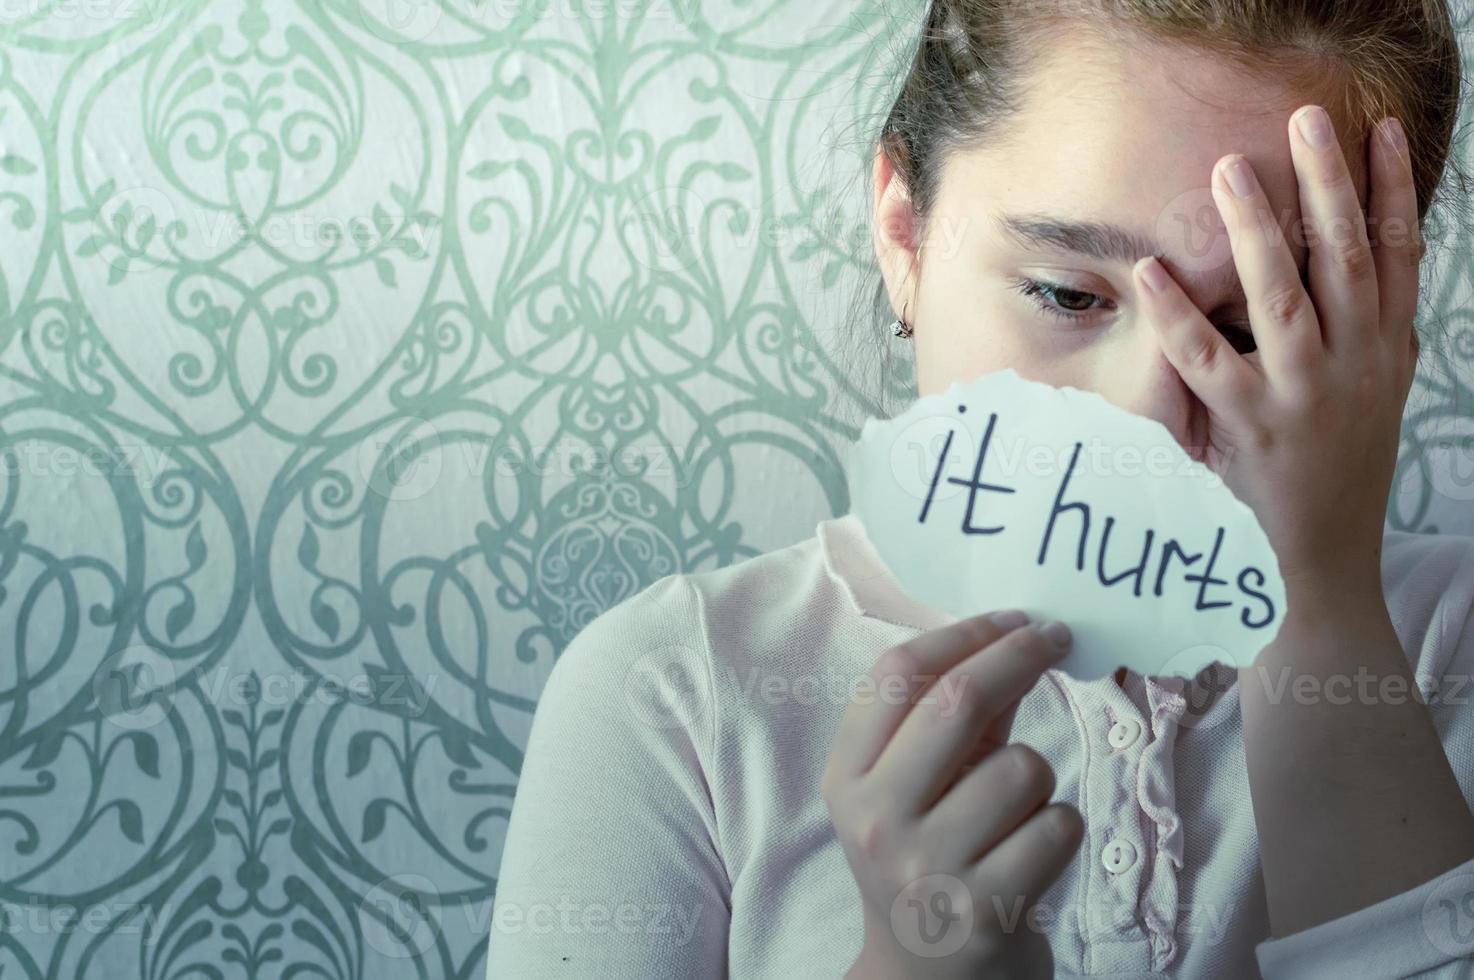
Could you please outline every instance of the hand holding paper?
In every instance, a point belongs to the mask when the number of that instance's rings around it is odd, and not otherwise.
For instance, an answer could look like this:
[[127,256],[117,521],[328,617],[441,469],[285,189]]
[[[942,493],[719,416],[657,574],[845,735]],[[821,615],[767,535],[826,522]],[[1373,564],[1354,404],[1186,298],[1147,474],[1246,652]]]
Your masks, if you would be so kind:
[[959,617],[1016,606],[1038,619],[1059,618],[1074,631],[1073,650],[1058,667],[1083,680],[1103,677],[1122,665],[1144,675],[1191,676],[1213,660],[1245,668],[1275,636],[1286,611],[1285,590],[1273,548],[1255,516],[1207,466],[1192,460],[1160,422],[1119,409],[1095,393],[1024,380],[1011,367],[920,399],[895,420],[867,420],[848,461],[853,508],[885,564],[912,597]]

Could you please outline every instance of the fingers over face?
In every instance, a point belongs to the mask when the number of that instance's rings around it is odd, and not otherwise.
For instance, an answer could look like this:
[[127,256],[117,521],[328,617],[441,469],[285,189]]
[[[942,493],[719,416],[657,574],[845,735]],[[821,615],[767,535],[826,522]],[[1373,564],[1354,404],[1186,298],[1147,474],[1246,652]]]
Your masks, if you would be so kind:
[[1379,287],[1380,334],[1400,347],[1411,347],[1419,286],[1419,265],[1425,249],[1418,223],[1418,204],[1414,179],[1405,139],[1400,124],[1390,117],[1372,132],[1369,149],[1371,194],[1368,211],[1375,237],[1373,253]]
[[1228,232],[1234,263],[1247,300],[1257,348],[1265,371],[1273,383],[1291,382],[1318,365],[1324,350],[1319,321],[1311,297],[1306,290],[1282,228],[1250,162],[1241,154],[1232,154],[1220,160],[1209,183]]
[[1325,346],[1333,356],[1359,353],[1378,332],[1379,290],[1377,272],[1366,223],[1351,170],[1328,113],[1318,105],[1301,106],[1289,119],[1290,144],[1297,177],[1302,220],[1308,249],[1308,277]]
[[1243,406],[1255,404],[1264,383],[1262,377],[1203,314],[1156,257],[1149,256],[1139,261],[1133,269],[1138,291],[1144,297],[1144,312],[1156,334],[1164,355],[1195,395],[1218,416],[1232,420],[1242,412]]

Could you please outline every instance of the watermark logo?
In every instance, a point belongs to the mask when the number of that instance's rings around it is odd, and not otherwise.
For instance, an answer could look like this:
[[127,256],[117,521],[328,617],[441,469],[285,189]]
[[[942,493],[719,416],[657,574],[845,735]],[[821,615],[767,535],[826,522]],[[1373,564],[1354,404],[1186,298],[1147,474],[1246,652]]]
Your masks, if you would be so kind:
[[376,951],[390,958],[407,958],[426,954],[434,946],[436,931],[425,896],[438,897],[438,891],[430,879],[419,874],[399,873],[382,880],[365,893],[359,903],[365,914],[363,918],[364,940]]
[[704,716],[711,697],[710,687],[702,656],[692,648],[676,644],[662,647],[640,656],[626,671],[622,687],[626,704],[641,722],[655,728],[691,727]]
[[1447,878],[1436,886],[1425,901],[1422,913],[1422,924],[1425,935],[1439,951],[1452,957],[1468,957],[1474,954],[1474,874],[1461,874]]
[[171,691],[178,677],[173,661],[148,645],[136,644],[121,649],[106,657],[94,673],[91,681],[93,698],[102,716],[110,724],[126,731],[140,731],[150,729],[164,721],[169,709],[165,692]]
[[959,878],[943,873],[933,873],[914,880],[901,890],[892,904],[890,918],[893,933],[904,948],[918,956],[932,958],[948,956],[960,950],[971,936],[975,925],[973,901],[969,888]]

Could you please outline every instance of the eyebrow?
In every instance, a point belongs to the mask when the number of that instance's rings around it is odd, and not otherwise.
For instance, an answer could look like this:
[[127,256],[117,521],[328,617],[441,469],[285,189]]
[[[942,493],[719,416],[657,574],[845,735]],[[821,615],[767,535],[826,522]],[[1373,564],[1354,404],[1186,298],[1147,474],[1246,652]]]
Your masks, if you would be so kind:
[[[1121,226],[1105,222],[1069,220],[1038,213],[1003,214],[997,219],[1003,231],[1019,245],[1035,250],[1072,252],[1101,260],[1133,265],[1147,255],[1164,256],[1164,250],[1155,239]],[[1231,300],[1243,302],[1245,298],[1235,265],[1231,261],[1207,286],[1227,289]]]
[[1066,220],[1038,214],[1004,214],[998,219],[1002,229],[1020,245],[1033,249],[1075,252],[1101,260],[1132,264],[1147,255],[1161,254],[1160,245],[1152,239],[1117,225],[1100,222]]

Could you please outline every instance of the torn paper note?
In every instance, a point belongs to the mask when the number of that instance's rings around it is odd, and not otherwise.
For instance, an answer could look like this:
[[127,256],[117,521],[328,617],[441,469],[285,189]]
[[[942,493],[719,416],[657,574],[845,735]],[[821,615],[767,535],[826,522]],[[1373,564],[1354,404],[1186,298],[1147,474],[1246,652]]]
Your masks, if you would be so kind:
[[1059,667],[1082,680],[1103,677],[1122,665],[1144,675],[1190,677],[1213,660],[1246,668],[1277,632],[1287,607],[1276,555],[1255,516],[1208,467],[1190,458],[1162,423],[1121,409],[1092,392],[1028,381],[1009,368],[922,398],[896,419],[868,419],[847,463],[853,510],[885,564],[911,598],[959,617],[1017,606],[1036,618],[1062,619],[1074,633],[1073,649]]

